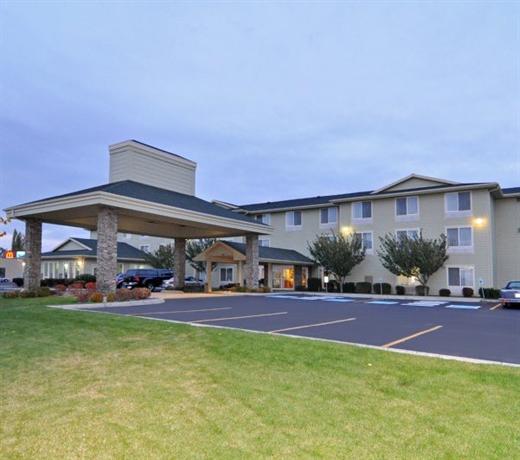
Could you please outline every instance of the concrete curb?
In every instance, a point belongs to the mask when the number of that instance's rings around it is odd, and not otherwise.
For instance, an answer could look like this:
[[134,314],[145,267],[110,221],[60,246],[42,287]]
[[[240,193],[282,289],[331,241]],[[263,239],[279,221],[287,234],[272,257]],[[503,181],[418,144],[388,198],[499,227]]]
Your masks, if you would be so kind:
[[48,307],[53,308],[69,310],[76,310],[84,308],[93,309],[111,307],[120,307],[143,306],[157,304],[161,304],[165,302],[164,299],[154,298],[149,299],[137,300],[119,302],[95,303],[72,304],[60,305],[48,305]]

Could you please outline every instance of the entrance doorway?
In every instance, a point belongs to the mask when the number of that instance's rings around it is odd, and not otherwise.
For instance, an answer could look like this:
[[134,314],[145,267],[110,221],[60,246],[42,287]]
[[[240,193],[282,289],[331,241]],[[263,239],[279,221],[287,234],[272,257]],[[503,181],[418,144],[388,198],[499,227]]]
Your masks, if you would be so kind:
[[275,289],[294,289],[294,266],[290,265],[273,265],[272,271],[273,273],[273,282],[272,287]]

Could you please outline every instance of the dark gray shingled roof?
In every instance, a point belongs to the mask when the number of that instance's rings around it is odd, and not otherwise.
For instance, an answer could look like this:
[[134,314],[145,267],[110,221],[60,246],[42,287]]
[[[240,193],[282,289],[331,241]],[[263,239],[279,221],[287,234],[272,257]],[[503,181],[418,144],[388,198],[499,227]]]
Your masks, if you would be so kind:
[[[298,264],[314,264],[313,260],[294,250],[273,247],[259,246],[259,259],[288,262],[292,262]],[[246,247],[244,243],[233,242],[224,240],[219,240],[223,243],[245,255]]]
[[503,195],[504,194],[513,194],[520,193],[520,187],[512,187],[510,188],[502,188]]
[[[42,257],[51,256],[68,256],[75,257],[79,256],[86,257],[96,257],[97,253],[97,239],[73,238],[72,239],[90,248],[90,250],[86,249],[80,250],[68,250],[60,251],[59,249],[48,252],[42,253]],[[117,242],[117,257],[122,259],[145,260],[146,253],[124,242]]]
[[366,191],[324,196],[320,196],[279,201],[249,204],[238,206],[240,210],[246,210],[248,213],[270,209],[279,209],[308,206],[330,205],[332,201],[350,198],[377,196],[381,196],[398,192],[403,193],[413,192],[427,190],[433,190],[441,188],[447,188],[465,186],[479,185],[484,183],[462,183],[453,185],[447,184],[398,190],[383,191],[375,194],[374,191]]
[[29,204],[42,202],[53,199],[75,196],[99,191],[142,200],[198,212],[220,217],[262,225],[261,223],[247,216],[236,213],[230,210],[193,196],[172,191],[130,180],[124,180],[85,189],[61,195],[51,197],[24,204]]

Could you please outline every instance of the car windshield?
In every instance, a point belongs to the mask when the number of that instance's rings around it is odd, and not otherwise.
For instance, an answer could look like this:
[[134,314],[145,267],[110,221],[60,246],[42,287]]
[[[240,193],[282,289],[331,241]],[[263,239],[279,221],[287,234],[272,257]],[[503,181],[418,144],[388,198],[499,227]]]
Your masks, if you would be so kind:
[[507,284],[506,289],[519,289],[520,291],[520,281],[511,281]]

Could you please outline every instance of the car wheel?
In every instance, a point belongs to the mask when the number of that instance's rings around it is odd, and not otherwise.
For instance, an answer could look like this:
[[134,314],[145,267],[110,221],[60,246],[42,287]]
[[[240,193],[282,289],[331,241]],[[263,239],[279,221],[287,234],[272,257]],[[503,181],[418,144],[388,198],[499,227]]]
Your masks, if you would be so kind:
[[153,292],[155,287],[152,283],[148,283],[146,286],[146,288],[150,290],[152,292]]

